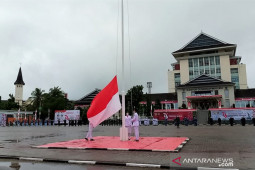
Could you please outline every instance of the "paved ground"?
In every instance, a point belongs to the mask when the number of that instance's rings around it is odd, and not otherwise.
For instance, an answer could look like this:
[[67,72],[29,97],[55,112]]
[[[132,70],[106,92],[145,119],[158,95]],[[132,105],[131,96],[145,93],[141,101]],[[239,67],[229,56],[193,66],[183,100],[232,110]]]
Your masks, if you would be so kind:
[[[47,158],[69,160],[81,160],[106,161],[124,163],[132,163],[155,164],[172,166],[177,167],[219,167],[218,163],[208,162],[208,158],[216,160],[217,159],[233,159],[233,168],[246,169],[255,169],[255,127],[250,125],[244,127],[240,126],[196,126],[198,127],[190,126],[182,126],[178,129],[174,126],[140,126],[140,136],[159,136],[163,137],[178,136],[190,137],[190,140],[179,153],[157,152],[131,151],[78,150],[43,149],[30,148],[33,146],[49,143],[83,138],[88,128],[87,126],[77,127],[21,127],[0,127],[0,155]],[[100,126],[94,129],[94,136],[119,136],[119,126]],[[172,160],[180,157],[180,165],[172,162]],[[193,163],[186,161],[193,159]]]

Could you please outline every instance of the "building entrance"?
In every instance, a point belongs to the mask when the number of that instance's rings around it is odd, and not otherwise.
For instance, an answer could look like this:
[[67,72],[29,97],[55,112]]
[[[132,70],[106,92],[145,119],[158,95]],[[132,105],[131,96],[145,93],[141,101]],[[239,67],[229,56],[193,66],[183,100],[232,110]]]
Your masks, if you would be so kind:
[[199,101],[195,101],[190,104],[192,104],[192,108],[194,109],[203,110],[208,110],[210,108],[218,108],[218,104],[216,100],[203,100]]
[[211,108],[221,108],[221,100],[222,96],[220,95],[212,95],[208,96],[189,96],[187,97],[188,101],[188,108],[190,109],[207,110]]

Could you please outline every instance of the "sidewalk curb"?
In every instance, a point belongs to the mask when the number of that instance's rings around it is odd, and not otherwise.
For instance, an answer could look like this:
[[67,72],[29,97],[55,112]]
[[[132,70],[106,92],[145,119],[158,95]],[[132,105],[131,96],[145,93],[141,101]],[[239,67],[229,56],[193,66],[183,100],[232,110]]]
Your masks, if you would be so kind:
[[[101,161],[93,161],[75,160],[70,160],[52,159],[47,158],[31,157],[20,157],[16,156],[0,155],[0,159],[13,159],[23,161],[42,162],[64,163],[72,164],[89,165],[95,165],[122,166],[132,167],[151,168],[167,169],[184,170],[202,170],[206,169],[211,170],[224,170],[224,168],[215,168],[197,167],[192,168],[184,167],[170,167],[170,165],[149,164],[135,163],[126,162],[128,163],[117,162]],[[232,169],[235,170],[239,170],[237,169]]]
[[139,167],[155,168],[166,169],[170,169],[170,166],[166,165],[150,164],[132,163],[113,162],[105,161],[92,161],[74,160],[70,160],[52,159],[47,158],[31,157],[20,157],[16,156],[0,155],[0,159],[12,159],[24,161],[41,162],[46,162],[63,163],[75,164],[86,165],[100,165],[117,166],[122,166]]

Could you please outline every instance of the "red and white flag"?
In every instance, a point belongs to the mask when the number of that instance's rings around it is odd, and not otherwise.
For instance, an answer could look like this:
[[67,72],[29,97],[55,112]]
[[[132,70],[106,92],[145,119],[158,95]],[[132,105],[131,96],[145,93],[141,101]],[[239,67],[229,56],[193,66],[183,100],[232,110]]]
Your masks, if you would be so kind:
[[112,80],[103,90],[99,92],[95,98],[94,98],[88,111],[87,114],[88,119],[93,126],[94,127],[95,127],[108,118],[117,112],[121,109],[121,106],[119,98],[119,93],[118,89],[117,76],[115,76]]

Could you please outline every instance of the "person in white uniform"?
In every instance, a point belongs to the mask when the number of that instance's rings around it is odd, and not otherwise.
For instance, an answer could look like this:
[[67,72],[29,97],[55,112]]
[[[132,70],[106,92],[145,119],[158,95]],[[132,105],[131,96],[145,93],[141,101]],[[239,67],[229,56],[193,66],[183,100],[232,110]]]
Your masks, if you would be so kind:
[[125,126],[128,130],[128,138],[130,141],[132,129],[132,119],[128,112],[127,111],[125,118]]
[[135,141],[139,141],[139,118],[138,114],[134,109],[133,114],[134,112],[133,119],[132,120],[135,133],[135,137],[136,137]]
[[86,141],[91,140],[89,141],[94,141],[92,134],[93,128],[94,128],[92,124],[89,122],[89,129],[85,138]]

